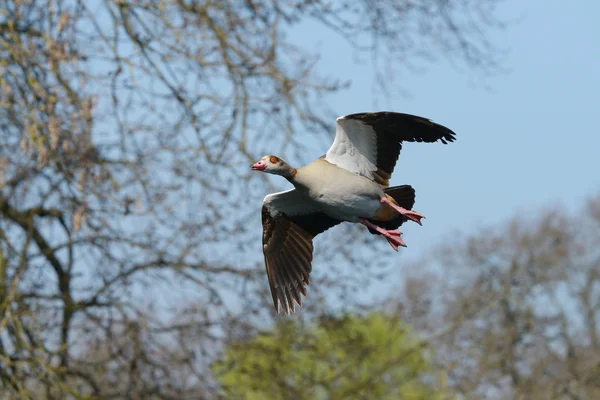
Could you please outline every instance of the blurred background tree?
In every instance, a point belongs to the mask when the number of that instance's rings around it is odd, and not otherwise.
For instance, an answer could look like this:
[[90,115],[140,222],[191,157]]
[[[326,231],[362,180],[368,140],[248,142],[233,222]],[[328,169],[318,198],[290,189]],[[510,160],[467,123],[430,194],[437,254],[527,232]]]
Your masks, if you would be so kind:
[[431,351],[426,343],[420,341],[411,329],[395,317],[374,313],[362,316],[321,317],[315,325],[306,326],[290,321],[282,321],[271,331],[261,333],[251,339],[233,342],[225,350],[224,359],[214,364],[213,369],[217,378],[223,386],[225,397],[235,399],[343,399],[354,398],[401,399],[440,399],[447,398],[444,393],[434,388],[432,381],[437,383],[430,366]]
[[[295,163],[305,162],[310,146],[326,148],[331,139],[333,119],[339,111],[326,108],[328,96],[343,91],[349,83],[321,73],[318,52],[304,46],[297,33],[312,25],[344,38],[356,54],[372,58],[379,93],[389,93],[394,74],[415,71],[443,57],[472,71],[491,72],[499,68],[499,49],[486,38],[488,32],[502,27],[495,10],[499,0],[402,1],[240,0],[236,1],[0,0],[0,392],[3,398],[201,399],[218,397],[222,385],[237,394],[230,380],[247,379],[242,362],[262,345],[291,357],[308,357],[306,351],[317,351],[303,362],[321,365],[329,375],[345,364],[350,368],[330,381],[335,395],[362,381],[386,395],[396,389],[411,391],[416,399],[437,396],[488,397],[550,395],[595,398],[598,366],[598,235],[582,235],[552,213],[530,230],[516,223],[505,233],[470,239],[435,262],[419,263],[419,271],[431,265],[432,277],[411,279],[390,312],[399,312],[405,322],[387,316],[317,318],[330,312],[332,297],[351,312],[359,309],[354,293],[383,275],[369,261],[375,250],[363,245],[358,253],[348,250],[372,238],[361,236],[319,247],[324,278],[298,316],[309,324],[278,324],[265,334],[274,321],[261,256],[256,250],[259,201],[273,186],[264,176],[251,175],[247,165],[263,154],[276,153]],[[389,374],[381,383],[351,367],[361,359]],[[356,333],[360,346],[371,349],[376,338],[382,346],[359,356],[346,333]],[[333,348],[348,359],[336,366],[321,360]],[[305,389],[309,395],[323,389],[320,382],[309,381]],[[598,206],[591,204],[587,222],[598,221]],[[385,323],[404,333],[393,337],[381,330]],[[412,355],[395,363],[394,356],[407,349]],[[447,390],[439,389],[437,378],[447,376]],[[451,276],[436,275],[447,262]],[[304,347],[310,339],[323,348]],[[256,207],[247,207],[248,199],[257,199]]]
[[502,225],[483,229],[475,234],[452,239],[452,246],[439,246],[437,254],[416,265],[421,273],[406,281],[393,311],[427,337],[436,354],[438,366],[448,373],[448,386],[455,395],[473,399],[596,399],[600,394],[600,195],[590,199],[579,213],[570,214],[558,207],[524,219],[521,215]]

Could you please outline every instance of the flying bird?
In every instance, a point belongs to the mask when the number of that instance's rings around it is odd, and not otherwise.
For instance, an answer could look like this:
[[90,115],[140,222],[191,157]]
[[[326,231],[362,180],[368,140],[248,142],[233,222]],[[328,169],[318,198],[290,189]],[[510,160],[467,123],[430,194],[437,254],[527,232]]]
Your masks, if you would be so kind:
[[377,112],[350,114],[337,118],[335,139],[331,147],[324,156],[301,168],[296,169],[273,154],[265,156],[252,165],[250,169],[282,176],[294,185],[294,189],[267,195],[262,205],[263,247],[267,275],[275,310],[282,310],[287,314],[295,311],[295,304],[301,306],[312,267],[313,237],[342,222],[359,223],[367,227],[371,234],[382,235],[395,251],[400,246],[407,247],[401,237],[402,233],[396,229],[406,221],[411,220],[421,225],[422,214],[412,210],[415,197],[415,190],[409,185],[389,187],[389,182],[402,147],[402,142],[454,142],[456,134],[448,128],[421,117],[393,112]]

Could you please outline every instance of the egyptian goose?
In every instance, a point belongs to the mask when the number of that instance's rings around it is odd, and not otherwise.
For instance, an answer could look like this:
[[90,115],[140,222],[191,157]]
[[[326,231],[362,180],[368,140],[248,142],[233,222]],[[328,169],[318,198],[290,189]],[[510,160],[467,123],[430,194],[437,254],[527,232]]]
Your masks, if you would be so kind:
[[295,311],[294,302],[301,306],[301,294],[305,296],[312,265],[313,237],[342,222],[362,223],[373,234],[383,235],[395,251],[400,246],[406,246],[397,228],[408,219],[421,224],[422,215],[412,210],[415,194],[413,188],[407,185],[388,188],[389,182],[404,141],[411,142],[434,142],[440,140],[444,145],[455,140],[455,133],[449,129],[424,118],[407,114],[388,112],[351,114],[336,119],[336,134],[333,144],[326,154],[315,161],[299,169],[294,168],[276,156],[270,155],[263,157],[250,167],[254,170],[282,176],[294,185],[294,189],[268,195],[264,199],[262,210],[263,236],[263,249],[268,280],[275,308],[278,313],[281,306],[286,314]]

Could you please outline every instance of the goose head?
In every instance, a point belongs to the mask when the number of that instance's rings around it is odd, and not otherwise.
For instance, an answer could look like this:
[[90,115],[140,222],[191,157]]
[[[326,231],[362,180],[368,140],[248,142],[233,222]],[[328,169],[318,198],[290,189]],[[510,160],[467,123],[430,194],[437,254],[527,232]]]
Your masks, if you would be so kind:
[[252,170],[260,171],[276,175],[280,175],[286,178],[293,178],[297,170],[293,168],[287,163],[276,156],[272,155],[268,155],[263,157],[251,166]]

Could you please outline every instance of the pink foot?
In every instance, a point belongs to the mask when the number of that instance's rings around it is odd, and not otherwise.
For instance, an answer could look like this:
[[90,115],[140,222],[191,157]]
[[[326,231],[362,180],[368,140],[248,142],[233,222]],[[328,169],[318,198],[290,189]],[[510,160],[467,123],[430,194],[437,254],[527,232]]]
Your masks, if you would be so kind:
[[402,215],[408,219],[413,221],[419,224],[420,225],[422,225],[421,220],[421,219],[425,218],[425,216],[417,212],[410,210],[408,210],[404,208],[397,205],[385,197],[382,197],[380,201],[385,204],[389,205],[395,209]]
[[362,224],[378,232],[383,235],[395,251],[398,251],[399,246],[407,247],[405,243],[401,237],[402,233],[398,231],[394,230],[387,230],[374,224],[367,220],[362,218],[358,221]]

